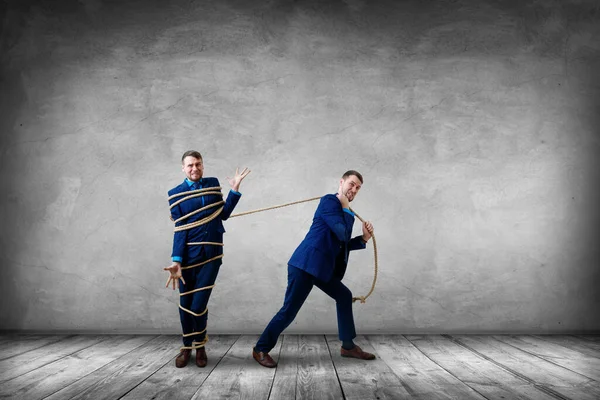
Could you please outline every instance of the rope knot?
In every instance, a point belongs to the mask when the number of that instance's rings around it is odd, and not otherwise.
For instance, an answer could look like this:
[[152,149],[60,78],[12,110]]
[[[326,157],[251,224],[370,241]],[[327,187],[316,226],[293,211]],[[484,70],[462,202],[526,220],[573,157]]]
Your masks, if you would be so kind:
[[355,302],[356,300],[360,300],[360,302],[364,304],[366,300],[365,296],[361,296],[357,297],[353,297],[352,302]]

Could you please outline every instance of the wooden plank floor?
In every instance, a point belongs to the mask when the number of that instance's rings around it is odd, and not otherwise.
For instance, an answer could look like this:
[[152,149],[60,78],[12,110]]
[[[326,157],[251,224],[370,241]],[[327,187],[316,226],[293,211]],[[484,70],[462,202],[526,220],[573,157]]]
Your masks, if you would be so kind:
[[251,350],[257,339],[256,335],[213,335],[206,349],[210,360],[206,368],[197,368],[193,361],[184,369],[175,368],[174,361],[180,342],[180,336],[150,335],[37,335],[0,335],[0,399],[252,399],[493,399],[600,399],[600,335],[370,335],[357,337],[355,342],[365,350],[377,354],[375,361],[363,361],[340,357],[340,341],[333,335],[283,335],[271,353],[279,365],[273,369],[262,368],[252,359]]

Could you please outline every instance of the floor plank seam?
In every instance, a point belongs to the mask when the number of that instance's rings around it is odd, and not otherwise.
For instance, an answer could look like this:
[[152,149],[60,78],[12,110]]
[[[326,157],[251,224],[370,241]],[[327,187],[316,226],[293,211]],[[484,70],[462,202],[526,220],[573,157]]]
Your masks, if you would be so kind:
[[[298,361],[296,358],[296,376],[294,392],[294,400],[298,399],[297,398],[298,388],[298,379],[300,366]],[[300,348],[300,342],[298,339],[298,352]],[[277,400],[276,398],[275,400]]]
[[463,343],[458,339],[455,338],[451,335],[443,335],[441,336],[446,337],[451,340],[455,343],[459,345],[490,362],[503,369],[509,373],[525,381],[530,384],[537,389],[546,393],[561,400],[572,400],[568,398],[550,388],[547,387],[531,379],[508,367],[481,353],[467,345]]
[[198,387],[198,388],[194,393],[190,399],[194,399],[200,391],[201,390],[204,383],[209,377],[217,368],[217,367],[220,363],[226,356],[231,350],[233,347],[242,336],[243,335],[237,335],[237,336],[236,340],[234,340],[228,349],[222,355],[214,366],[202,381],[202,382]]
[[[130,392],[134,390],[159,371],[163,368],[168,364],[174,360],[176,356],[172,356],[172,357],[168,359],[165,363],[160,366],[153,372],[149,374],[142,380],[136,385],[129,390],[123,394],[117,399],[121,399],[127,396]],[[123,356],[119,357],[120,358]]]
[[[581,339],[582,343],[581,344],[587,348],[591,350],[598,351],[597,347],[592,346],[595,342],[576,335],[564,335],[576,339]],[[545,340],[543,335],[535,335],[535,337],[537,337],[541,339],[541,340]],[[546,341],[550,343],[555,343],[547,340]]]
[[[31,370],[25,372],[20,375],[1,381],[0,383],[5,383],[31,372],[44,367],[60,361],[77,353],[99,344],[109,339],[110,338],[103,338],[97,342],[93,343],[88,346],[84,347],[56,359],[40,365]],[[47,346],[48,344],[45,345],[40,347],[41,348],[32,349],[18,355],[23,355],[28,353],[31,351],[38,350],[43,347]],[[61,341],[60,339],[59,341],[50,343],[51,344],[57,343]],[[71,337],[75,337],[78,335],[74,335]],[[8,359],[11,357],[7,358]]]
[[[579,375],[592,381],[596,382],[596,380],[580,373],[572,370],[555,362],[550,359],[547,359],[543,357],[524,349],[522,349],[505,341],[499,339],[495,339],[520,351],[540,359],[541,360],[552,364],[560,368],[562,368],[571,372],[575,374]],[[528,335],[526,336],[530,336],[532,335]]]
[[463,384],[487,400],[491,400],[490,399],[480,392],[465,382],[455,375],[438,363],[432,359],[426,354],[417,346],[409,339],[404,335],[403,335],[406,340],[416,349],[428,359],[436,365],[441,369],[443,370]]
[[163,368],[172,361],[175,357],[173,357],[168,360],[162,365],[160,366],[153,372],[147,376],[142,380],[130,389],[118,397],[118,399],[121,399],[125,397],[131,392],[141,385],[146,381],[152,376],[158,372],[159,370]]
[[[106,397],[123,400],[137,398],[179,398],[183,400],[206,398],[229,398],[233,390],[241,396],[274,400],[326,395],[337,399],[414,398],[441,398],[445,396],[486,400],[508,397],[513,398],[569,400],[598,398],[599,387],[600,336],[566,334],[552,335],[529,333],[525,334],[494,334],[486,335],[438,334],[432,337],[400,334],[384,337],[364,335],[365,344],[378,342],[385,360],[378,367],[387,374],[381,381],[373,380],[378,374],[369,368],[360,373],[336,352],[338,343],[333,335],[282,335],[277,351],[278,365],[269,372],[249,358],[254,338],[240,334],[217,338],[211,363],[202,370],[194,369],[175,376],[174,354],[179,337],[171,334],[137,335],[68,335],[62,338],[58,335],[26,336],[0,339],[2,355],[15,354],[0,360],[0,370],[5,372],[0,380],[0,398],[25,398],[38,399]],[[262,382],[259,391],[248,379],[259,376]],[[184,390],[178,386],[180,375],[188,383]],[[219,391],[222,386],[226,375],[228,386]]]
[[[285,341],[286,335],[285,335],[283,336],[282,337],[282,343],[279,350],[277,362],[269,390],[267,397],[267,400],[271,399],[271,395],[276,377],[277,375],[279,363],[281,362],[281,353],[283,349],[283,342]],[[294,400],[296,397],[296,390],[294,392]],[[297,378],[296,380],[296,387],[297,389]],[[253,350],[254,352],[254,348],[253,346]]]
[[338,373],[337,368],[334,361],[329,343],[329,342],[326,337],[326,335],[323,335],[327,348],[329,352],[331,362],[333,366],[340,388],[343,400],[346,400],[346,396]]
[[128,355],[139,348],[143,346],[149,342],[161,336],[160,334],[155,336],[151,336],[146,342],[142,343],[138,346],[131,350],[121,355],[117,358],[105,364],[100,366],[87,374],[72,382],[68,385],[44,397],[45,398],[51,397],[56,393],[76,383],[108,365],[119,360],[120,359]]
[[[420,395],[416,392],[412,386],[398,373],[395,370],[395,369],[386,362],[380,357],[382,360],[390,370],[395,377],[396,375],[396,377],[402,386],[410,396],[410,398],[419,398]],[[374,347],[372,341],[371,343],[371,339],[367,337],[367,342],[368,340],[372,347]],[[398,335],[407,340],[408,340],[405,335]]]
[[589,337],[589,335],[571,335],[573,336],[580,339],[584,340],[584,341],[593,343],[597,343],[597,342]]
[[[57,393],[73,385],[98,371],[99,370],[111,364],[128,355],[132,352],[143,346],[149,342],[153,340],[158,338],[164,335],[158,335],[152,336],[149,340],[141,344],[135,348],[121,355],[117,358],[91,371],[65,386],[57,390],[46,396],[44,396],[42,400],[53,396]],[[70,398],[76,397],[89,388],[83,388],[82,390]]]
[[78,335],[70,335],[61,339],[55,340],[57,341],[47,343],[39,346],[40,347],[33,348],[21,353],[17,353],[11,356],[6,357],[4,358],[0,358],[0,361],[8,360],[9,359],[20,355],[25,354],[31,351],[37,350],[43,347],[54,344],[59,343],[59,342],[64,340],[73,338],[74,337]]

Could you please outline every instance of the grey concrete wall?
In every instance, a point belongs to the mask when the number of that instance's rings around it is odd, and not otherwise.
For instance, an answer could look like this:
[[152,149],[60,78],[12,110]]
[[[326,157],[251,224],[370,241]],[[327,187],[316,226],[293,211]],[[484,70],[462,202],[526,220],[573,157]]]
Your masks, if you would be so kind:
[[[173,238],[165,192],[183,180],[179,159],[184,150],[197,149],[205,156],[206,175],[225,181],[239,165],[251,167],[237,212],[335,192],[339,176],[350,167],[364,173],[366,183],[352,207],[375,225],[379,249],[379,281],[367,303],[354,305],[358,332],[589,332],[600,329],[598,225],[600,133],[600,9],[595,1],[317,1],[85,1],[3,1],[2,6],[0,125],[1,308],[0,328],[14,330],[134,332],[179,332],[177,294],[163,287]],[[209,307],[209,332],[260,332],[281,304],[285,289],[287,260],[308,229],[316,202],[227,221],[225,259]],[[335,304],[316,289],[288,332],[336,332]],[[357,296],[368,292],[373,274],[372,251],[354,252],[345,281]]]

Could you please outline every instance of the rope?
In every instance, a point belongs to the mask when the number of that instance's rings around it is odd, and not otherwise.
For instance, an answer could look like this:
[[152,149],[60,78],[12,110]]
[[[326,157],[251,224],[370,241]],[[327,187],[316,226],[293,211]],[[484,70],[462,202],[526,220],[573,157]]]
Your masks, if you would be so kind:
[[205,310],[200,313],[195,313],[190,310],[187,309],[180,305],[179,304],[179,308],[184,311],[194,316],[199,317],[203,315],[208,311],[206,307]]
[[[374,274],[372,283],[371,288],[366,296],[353,297],[352,301],[354,302],[358,299],[361,303],[365,303],[366,299],[373,293],[375,286],[377,278],[378,272],[378,255],[377,250],[376,239],[374,234],[372,232],[371,237],[373,241],[374,259]],[[362,223],[366,222],[355,212],[350,207],[350,209]]]
[[[179,197],[186,196],[171,204],[170,209],[184,201],[201,196],[214,194],[222,196],[221,187],[210,187],[181,193],[170,196],[168,200]],[[321,199],[321,196],[258,209],[230,215],[229,218],[233,218],[285,207]],[[359,301],[364,304],[366,299],[373,293],[377,279],[378,269],[378,258],[375,234],[372,235],[374,254],[374,275],[371,287],[368,293],[364,296],[353,297],[352,302]],[[175,227],[175,232],[191,229],[205,224],[215,219],[222,211],[224,207],[220,207],[207,217],[195,222]],[[176,223],[207,209],[224,204],[225,202],[221,200],[187,214],[174,221]],[[208,341],[208,334],[202,342],[193,342],[191,346],[183,346],[180,350],[189,349],[195,349],[203,347]],[[180,268],[183,270],[194,268],[223,257],[223,253],[208,260],[195,264]],[[212,245],[223,246],[223,243],[211,242],[190,242],[186,245]],[[199,288],[179,294],[182,296],[208,289],[213,289],[214,285]],[[202,316],[208,311],[207,307],[202,313],[197,314],[179,305],[179,308],[188,313],[195,316]],[[201,332],[195,332],[182,335],[185,337],[196,335],[203,333],[207,330],[205,329]],[[362,223],[366,222],[355,211],[349,208]]]
[[182,296],[197,292],[214,288],[215,285],[214,284],[212,285],[203,287],[192,290],[187,292],[181,293],[180,292],[180,296]]
[[[368,293],[364,296],[353,297],[352,301],[354,302],[358,300],[362,303],[365,303],[366,299],[373,293],[375,286],[377,278],[378,272],[378,255],[377,250],[376,239],[374,234],[372,234],[373,245],[374,253],[374,275],[371,287]],[[308,202],[321,199],[321,197],[314,197],[308,199],[287,203],[259,209],[235,214],[230,215],[229,219],[230,218],[247,215],[251,214],[285,207],[306,202]],[[351,207],[350,209],[360,221],[364,223],[364,219],[359,216]]]
[[[183,225],[180,226],[175,228],[174,231],[175,232],[186,230],[203,225],[213,220],[220,215],[220,214],[223,209],[223,207],[221,207],[209,216],[199,221],[194,222],[189,224]],[[223,201],[215,203],[215,204],[224,203]]]
[[[208,335],[207,333],[204,340],[200,342],[192,342],[192,345],[190,346],[183,346],[179,349],[182,350],[189,350],[198,349],[205,346],[208,341]],[[203,331],[199,333],[202,333],[206,330]]]
[[205,327],[205,329],[199,332],[194,332],[187,334],[183,334],[183,337],[188,337],[201,334],[205,332],[207,330]]
[[200,266],[208,263],[217,259],[223,258],[223,254],[219,255],[218,255],[208,260],[206,260],[202,262],[181,268],[181,270],[185,270]]
[[282,208],[288,206],[316,200],[318,200],[322,197],[314,197],[307,199],[283,204],[259,209],[240,213],[230,215],[229,219],[230,218],[247,215],[264,211],[272,210],[273,209]]
[[[222,200],[208,205],[204,207],[200,208],[181,217],[174,221],[176,223],[188,218],[191,216],[206,210],[213,207],[226,203]],[[211,193],[206,193],[209,194]]]
[[[181,217],[174,221],[175,224],[207,209],[218,206],[221,206],[210,215],[198,221],[191,223],[175,227],[174,232],[186,230],[203,225],[213,220],[221,214],[225,201],[221,200],[191,212]],[[190,199],[207,195],[217,195],[222,197],[221,187],[210,187],[176,194],[169,197],[168,200],[179,197],[186,196],[171,204],[170,209],[183,202]],[[193,341],[191,346],[182,346],[179,351],[197,349],[205,346],[208,341],[208,334],[201,342]],[[181,268],[181,270],[185,270],[197,267],[218,259],[223,258],[223,253],[210,259],[199,263],[187,266]],[[215,284],[195,289],[187,292],[180,293],[180,297],[186,295],[213,288]],[[179,307],[182,311],[186,312],[196,317],[199,317],[207,313],[208,308],[206,308],[199,314],[185,308],[180,304]],[[223,246],[223,243],[211,242],[188,242],[187,246],[200,245],[216,245]],[[184,333],[183,337],[199,335],[205,332],[208,329],[206,328],[200,332]]]

